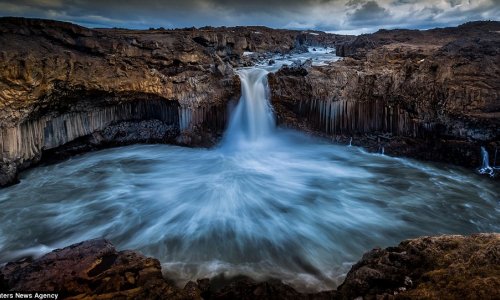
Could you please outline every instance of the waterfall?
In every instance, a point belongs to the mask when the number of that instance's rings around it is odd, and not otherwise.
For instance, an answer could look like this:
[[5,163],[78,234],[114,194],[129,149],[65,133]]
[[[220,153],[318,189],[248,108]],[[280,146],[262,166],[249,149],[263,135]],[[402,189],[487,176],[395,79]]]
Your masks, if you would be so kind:
[[249,69],[242,69],[237,72],[240,78],[241,84],[241,97],[230,120],[229,125],[222,143],[223,147],[232,147],[236,146],[238,148],[244,145],[255,144],[271,134],[275,127],[275,120],[272,108],[269,99],[270,94],[267,79],[268,71],[258,68],[253,68]]
[[489,155],[486,149],[482,146],[481,147],[482,164],[479,170],[479,173],[482,174],[489,174],[490,176],[494,176],[494,170],[489,164]]

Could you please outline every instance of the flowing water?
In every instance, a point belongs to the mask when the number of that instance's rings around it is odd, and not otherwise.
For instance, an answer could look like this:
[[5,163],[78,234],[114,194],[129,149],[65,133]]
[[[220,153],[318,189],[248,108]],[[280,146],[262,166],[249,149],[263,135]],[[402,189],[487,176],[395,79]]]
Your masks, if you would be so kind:
[[497,149],[495,149],[494,163],[492,168],[489,163],[489,154],[485,148],[481,147],[482,164],[478,171],[481,174],[487,174],[491,176],[492,177],[496,176],[497,172],[500,168],[496,166],[496,161]]
[[500,230],[499,203],[500,188],[494,182],[463,169],[367,153],[360,148],[335,145],[300,133],[275,128],[272,108],[267,100],[266,70],[257,68],[239,70],[242,83],[242,97],[234,112],[226,134],[221,144],[213,149],[196,149],[165,145],[140,145],[110,149],[78,156],[58,164],[36,168],[23,173],[20,184],[0,190],[0,263],[32,255],[36,256],[53,249],[91,238],[104,237],[110,240],[120,249],[134,249],[159,259],[163,264],[166,275],[182,284],[191,279],[214,276],[223,272],[226,276],[242,274],[258,279],[279,278],[303,291],[314,291],[336,287],[351,265],[366,251],[374,247],[394,245],[406,238],[447,233],[466,234]]

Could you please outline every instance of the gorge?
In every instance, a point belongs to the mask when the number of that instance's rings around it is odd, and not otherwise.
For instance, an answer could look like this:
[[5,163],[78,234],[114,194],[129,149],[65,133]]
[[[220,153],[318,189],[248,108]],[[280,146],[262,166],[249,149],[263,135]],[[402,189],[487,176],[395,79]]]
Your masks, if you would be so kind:
[[[105,146],[149,141],[208,146],[214,145],[221,136],[227,122],[227,103],[239,99],[239,82],[233,67],[251,64],[268,53],[302,52],[309,46],[335,46],[344,59],[328,67],[284,68],[270,77],[271,97],[279,125],[327,135],[345,144],[352,136],[354,144],[376,152],[383,146],[386,153],[446,162],[477,169],[481,164],[481,145],[491,154],[498,150],[498,22],[475,22],[458,27],[424,31],[381,31],[371,36],[350,37],[314,32],[305,32],[246,27],[222,29],[136,31],[113,29],[92,30],[66,23],[29,19],[2,18],[2,74],[1,107],[2,156],[0,184],[4,185],[15,182],[17,172],[43,159],[42,152],[57,152],[56,157],[70,153],[78,153]],[[148,119],[161,122],[160,131],[151,129],[147,124]],[[245,52],[253,51],[254,56],[244,56]],[[473,41],[467,36],[475,36],[478,42]]]
[[[329,35],[315,32],[275,31],[263,28],[208,29],[189,31],[132,32],[124,30],[91,30],[64,23],[24,19],[2,19],[2,38],[11,40],[2,54],[4,64],[2,81],[2,184],[11,184],[19,171],[39,162],[72,157],[59,163],[36,167],[21,174],[21,183],[0,190],[2,264],[86,240],[105,236],[122,249],[133,249],[155,257],[163,264],[164,275],[182,286],[197,278],[242,275],[261,281],[277,277],[301,292],[320,292],[338,287],[347,275],[347,280],[339,289],[339,297],[354,298],[353,289],[348,292],[350,268],[370,247],[395,245],[401,240],[426,235],[498,232],[499,189],[495,179],[477,176],[470,168],[484,167],[480,149],[492,151],[498,146],[498,63],[498,42],[498,22],[467,24],[460,28],[408,33],[418,38],[403,41],[397,31],[358,37]],[[320,52],[320,46],[335,46],[344,59],[333,63],[326,60],[293,62],[294,57],[310,48],[311,52]],[[498,248],[498,234],[467,237],[443,237],[437,244],[484,241],[487,260]],[[39,51],[16,55],[8,50],[20,48],[11,41],[27,42],[35,37]],[[471,49],[456,31],[481,32],[480,49]],[[26,264],[12,271],[7,264],[1,273],[8,287],[15,285]],[[447,45],[418,45],[418,39],[433,39],[445,35]],[[381,155],[385,153],[453,163],[458,166]],[[126,146],[73,156],[91,150],[138,143],[174,144]],[[89,245],[113,251],[106,241]],[[300,129],[321,137],[307,135],[291,129]],[[40,59],[49,48],[54,55]],[[458,89],[454,82],[459,80],[465,89]],[[488,159],[494,169],[494,157]]]

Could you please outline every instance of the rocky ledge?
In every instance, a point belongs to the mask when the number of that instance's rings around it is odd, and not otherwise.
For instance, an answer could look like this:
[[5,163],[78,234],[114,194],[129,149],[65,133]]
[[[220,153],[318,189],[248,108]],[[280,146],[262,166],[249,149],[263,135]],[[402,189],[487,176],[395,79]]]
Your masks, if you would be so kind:
[[0,269],[0,290],[11,291],[35,291],[58,292],[63,297],[69,299],[331,299],[496,299],[500,293],[500,234],[492,233],[467,236],[451,235],[418,238],[404,241],[397,246],[384,249],[374,249],[368,252],[350,270],[343,284],[333,291],[325,291],[314,294],[303,294],[276,279],[263,282],[257,282],[249,278],[244,277],[222,280],[201,279],[187,283],[184,288],[179,288],[163,277],[160,262],[153,258],[148,258],[134,251],[117,251],[110,242],[102,239],[91,240],[53,251],[35,260],[26,259],[17,262],[9,263]]
[[[475,168],[481,165],[481,145],[490,152],[490,165],[494,164],[495,153],[500,150],[500,22],[472,22],[453,28],[434,29],[425,31],[411,30],[381,30],[373,34],[362,35],[353,40],[337,44],[337,54],[345,59],[325,67],[311,67],[306,64],[302,67],[284,68],[270,77],[273,104],[282,125],[301,129],[327,136],[336,141],[347,143],[352,137],[352,144],[365,147],[373,151],[385,150],[386,154],[409,156],[421,159],[445,162]],[[500,165],[499,155],[496,164]]]

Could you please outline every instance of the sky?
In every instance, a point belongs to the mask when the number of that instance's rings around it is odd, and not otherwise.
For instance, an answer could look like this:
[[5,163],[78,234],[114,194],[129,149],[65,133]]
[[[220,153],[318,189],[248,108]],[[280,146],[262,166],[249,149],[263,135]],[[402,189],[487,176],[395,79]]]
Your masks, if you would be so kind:
[[88,27],[117,27],[135,29],[147,29],[153,27],[175,28],[213,26],[262,25],[274,28],[303,29],[319,30],[344,34],[357,34],[373,32],[381,28],[400,28],[427,29],[438,27],[455,26],[469,21],[480,20],[500,20],[500,0],[341,0],[249,0],[245,1],[231,0],[69,0],[0,0],[0,16],[13,16],[42,18],[73,22]]

